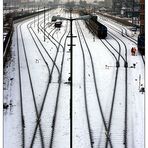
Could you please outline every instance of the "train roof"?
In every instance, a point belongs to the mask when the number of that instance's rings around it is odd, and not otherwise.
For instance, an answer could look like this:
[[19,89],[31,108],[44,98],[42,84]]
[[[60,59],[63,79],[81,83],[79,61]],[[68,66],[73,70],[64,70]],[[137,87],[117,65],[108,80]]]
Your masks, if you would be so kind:
[[98,25],[103,27],[107,29],[108,28],[97,20],[93,20],[95,19],[91,20],[93,21]]

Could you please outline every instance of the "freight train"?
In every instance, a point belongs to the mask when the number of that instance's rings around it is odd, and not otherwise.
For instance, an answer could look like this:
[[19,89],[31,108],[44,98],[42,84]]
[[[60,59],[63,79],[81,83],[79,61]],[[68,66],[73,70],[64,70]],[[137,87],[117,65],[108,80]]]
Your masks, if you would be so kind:
[[[89,15],[92,17],[90,19],[86,20],[85,21],[86,24],[89,30],[101,39],[105,39],[107,36],[107,27],[102,24],[99,22],[98,23],[97,16],[96,15],[90,14]],[[85,12],[80,12],[80,15],[87,15],[89,14]]]

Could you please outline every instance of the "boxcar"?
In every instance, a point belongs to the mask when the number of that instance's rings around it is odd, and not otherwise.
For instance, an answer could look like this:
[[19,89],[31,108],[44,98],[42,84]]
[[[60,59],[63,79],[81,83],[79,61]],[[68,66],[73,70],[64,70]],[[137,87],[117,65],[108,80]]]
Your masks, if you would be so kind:
[[[85,22],[89,30],[101,39],[105,39],[107,36],[107,27],[102,24],[99,22],[98,21],[98,17],[97,16],[93,14],[89,14],[91,16],[91,19],[87,20],[85,20]],[[86,12],[80,11],[80,16],[87,15],[88,15],[88,13]]]
[[98,17],[93,15],[91,19],[86,21],[86,23],[89,29],[97,36],[102,39],[105,39],[107,36],[107,27],[102,24],[99,22],[98,22],[97,18]]

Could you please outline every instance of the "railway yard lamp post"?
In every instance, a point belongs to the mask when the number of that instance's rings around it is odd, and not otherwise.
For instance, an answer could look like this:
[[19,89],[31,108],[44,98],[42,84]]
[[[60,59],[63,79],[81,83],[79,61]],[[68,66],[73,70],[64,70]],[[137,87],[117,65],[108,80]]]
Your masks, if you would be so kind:
[[[34,1],[34,15],[35,13],[35,0]],[[35,14],[34,16],[34,28],[35,26]]]
[[45,40],[45,5],[44,7],[44,42]]
[[[73,56],[72,58],[73,53],[72,55],[73,50],[73,46],[75,46],[73,43],[73,37],[77,37],[75,36],[73,36],[72,27],[73,29],[73,21],[78,20],[86,20],[91,18],[91,16],[89,15],[82,16],[77,18],[72,18],[72,9],[70,9],[70,18],[67,18],[58,16],[54,16],[56,20],[65,20],[70,21],[70,36],[67,37],[70,37],[70,45],[67,46],[70,46],[70,55],[71,53],[70,58],[71,59],[70,66],[71,80],[71,91],[70,89],[72,95],[72,66]],[[72,118],[73,120],[72,115],[73,111],[72,107],[73,105],[72,104],[73,102],[72,97],[71,95],[70,102],[70,127],[72,131]]]
[[39,4],[38,6],[38,34],[39,32]]
[[91,18],[91,16],[90,15],[86,15],[76,18],[72,18],[72,10],[70,10],[70,18],[67,18],[58,16],[54,16],[55,19],[58,20],[65,20],[70,21],[70,36],[67,37],[70,37],[70,45],[69,45],[72,52],[73,45],[74,47],[73,42],[73,37],[76,37],[74,36],[73,35],[72,31],[73,25],[73,21],[78,20],[86,20]]
[[48,7],[48,23],[49,21],[49,5]]

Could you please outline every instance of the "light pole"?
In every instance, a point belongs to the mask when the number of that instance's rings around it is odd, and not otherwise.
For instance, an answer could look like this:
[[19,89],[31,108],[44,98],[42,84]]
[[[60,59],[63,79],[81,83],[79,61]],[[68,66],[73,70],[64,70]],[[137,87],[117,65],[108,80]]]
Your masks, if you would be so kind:
[[[73,104],[72,89],[72,83],[73,85],[72,78],[72,63],[73,59],[72,54],[73,56],[72,52],[73,54],[73,45],[74,47],[73,42],[73,37],[76,37],[74,36],[73,35],[73,29],[72,31],[73,25],[73,21],[76,20],[84,20],[89,19],[92,17],[89,15],[82,16],[78,18],[72,18],[72,9],[70,9],[70,18],[61,17],[57,16],[54,16],[56,20],[66,20],[70,21],[70,37],[69,35],[70,39],[70,52],[71,56],[70,54],[71,59],[70,66],[71,80],[71,87],[70,92],[71,90],[70,94],[71,92],[70,105],[70,128],[72,132],[72,124],[73,116],[72,118],[73,108]],[[72,135],[70,138],[71,142],[72,140]]]
[[44,42],[45,40],[45,5],[44,7]]
[[[34,14],[35,12],[35,0],[34,1]],[[35,14],[34,16],[34,28],[35,26]]]
[[39,32],[39,4],[38,6],[38,34]]
[[49,6],[48,8],[48,23],[49,21]]

